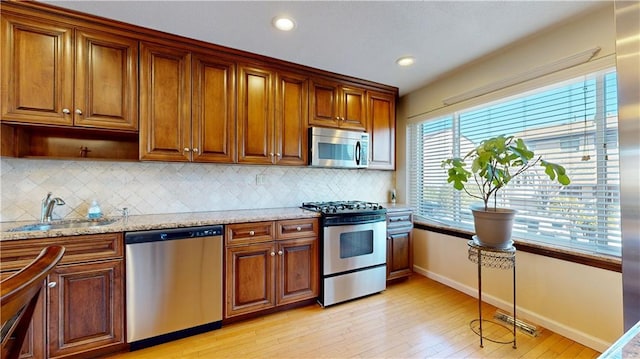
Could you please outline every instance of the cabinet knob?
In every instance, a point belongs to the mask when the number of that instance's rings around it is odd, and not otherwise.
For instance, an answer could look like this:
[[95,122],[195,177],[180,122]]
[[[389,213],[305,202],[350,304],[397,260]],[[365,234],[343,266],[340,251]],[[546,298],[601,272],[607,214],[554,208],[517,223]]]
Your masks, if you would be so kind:
[[80,109],[76,109],[75,112],[76,114],[81,115],[82,115],[82,111]]
[[50,282],[46,285],[50,288],[53,288],[57,286],[57,282]]
[[274,157],[274,153],[272,152],[270,152],[269,155],[270,157]]
[[275,256],[275,252],[272,251],[270,254],[272,257]]
[[276,153],[276,156],[279,158],[283,156],[279,153]]
[[254,234],[255,236],[255,233],[252,229],[250,232],[249,230],[249,235],[253,236]]
[[196,153],[200,152],[199,151],[199,149],[197,148],[193,148],[193,152]]
[[65,108],[61,111],[65,114],[70,114],[70,110],[66,108]]
[[184,148],[184,152],[190,152],[190,149],[186,147]]
[[278,255],[283,255],[283,251],[281,250],[279,250],[278,253]]
[[301,227],[299,226],[297,227],[296,228],[296,229],[298,232],[301,231]]

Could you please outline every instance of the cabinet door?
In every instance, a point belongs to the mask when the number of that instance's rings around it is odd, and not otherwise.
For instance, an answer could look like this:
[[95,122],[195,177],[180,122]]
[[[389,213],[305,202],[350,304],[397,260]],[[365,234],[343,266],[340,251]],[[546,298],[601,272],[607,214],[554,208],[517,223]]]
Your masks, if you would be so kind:
[[51,358],[61,357],[71,354],[104,350],[108,351],[111,347],[124,345],[124,315],[123,306],[124,302],[123,285],[124,266],[122,259],[102,262],[63,266],[57,267],[50,276],[49,281],[58,283],[55,287],[49,289],[49,307],[48,312],[49,324],[49,354]]
[[76,30],[76,47],[75,108],[72,110],[76,126],[137,131],[138,127],[138,41],[106,33],[84,30]]
[[[43,287],[39,295],[38,301],[34,309],[34,311],[29,329],[24,340],[20,355],[20,359],[38,359],[45,358],[45,346],[46,348],[45,335],[46,321],[45,312],[46,294],[47,290],[46,281],[43,281]],[[16,272],[9,272],[0,274],[0,279],[4,279]]]
[[73,29],[56,23],[46,23],[2,14],[2,96],[1,107],[2,121],[57,125],[72,125],[73,115],[64,113],[73,109]]
[[369,168],[391,170],[395,169],[395,95],[375,92],[369,92],[367,96],[368,108],[368,127],[367,131],[370,135],[369,152],[370,150]]
[[231,163],[235,162],[235,150],[236,146],[235,121],[236,108],[235,103],[236,94],[235,87],[235,62],[219,59],[211,55],[193,54],[193,63],[192,131],[193,153],[193,161],[208,162]]
[[312,79],[310,86],[310,104],[309,125],[313,125],[329,127],[339,127],[339,90],[340,92],[339,85],[335,83]]
[[182,49],[145,43],[141,43],[140,76],[140,160],[180,161],[191,161],[191,55],[189,51]]
[[409,276],[412,272],[411,242],[411,230],[402,233],[401,231],[388,234],[387,243],[387,280],[391,280]]
[[342,87],[340,94],[340,105],[341,109],[340,113],[340,127],[342,128],[363,131],[366,129],[366,107],[365,103],[366,99],[365,94],[365,90],[353,87]]
[[244,246],[226,247],[226,301],[225,318],[231,317],[273,307],[276,305],[275,294],[275,251],[272,242]]
[[308,96],[308,81],[306,76],[291,74],[278,73],[276,97],[275,139],[276,163],[280,165],[307,165],[307,156]]
[[304,239],[287,240],[278,242],[278,305],[286,304],[298,301],[317,297],[318,293],[318,283],[319,279],[318,270],[318,242],[317,238],[302,238]]
[[240,66],[238,80],[238,163],[274,164],[275,159],[274,136],[274,91],[275,73],[269,70],[248,66]]

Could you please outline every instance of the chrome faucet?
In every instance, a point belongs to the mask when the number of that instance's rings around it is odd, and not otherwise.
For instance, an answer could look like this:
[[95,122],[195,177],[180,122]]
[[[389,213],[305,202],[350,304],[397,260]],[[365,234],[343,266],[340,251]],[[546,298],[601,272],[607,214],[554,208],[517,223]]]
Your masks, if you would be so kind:
[[52,192],[49,192],[46,197],[46,198],[42,200],[41,215],[40,222],[44,223],[46,222],[50,222],[52,218],[52,212],[55,205],[63,205],[66,203],[62,199],[58,197],[52,198]]

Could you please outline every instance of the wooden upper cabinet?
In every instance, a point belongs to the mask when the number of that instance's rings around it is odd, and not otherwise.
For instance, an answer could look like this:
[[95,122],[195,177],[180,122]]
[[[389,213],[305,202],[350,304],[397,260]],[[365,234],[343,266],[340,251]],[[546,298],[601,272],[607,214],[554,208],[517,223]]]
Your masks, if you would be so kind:
[[291,73],[277,72],[273,70],[251,66],[240,66],[238,70],[238,163],[245,163],[289,165],[306,165],[307,154],[308,77]]
[[207,55],[194,53],[192,61],[193,65],[192,125],[193,161],[204,162],[235,163],[236,135],[236,102],[235,77],[236,67],[235,62]]
[[309,125],[349,129],[363,131],[366,129],[366,92],[364,89],[337,82],[315,79],[311,79],[311,85]]
[[2,19],[2,120],[6,122],[52,125],[61,125],[136,131],[138,127],[137,88],[138,41],[100,31],[81,30],[44,19],[29,19],[3,14]]
[[83,30],[76,30],[76,64],[74,122],[75,126],[131,130],[138,131],[138,41],[105,33]]
[[73,125],[73,115],[63,113],[63,109],[73,109],[73,28],[57,24],[53,24],[2,14],[2,121],[25,123],[60,125]]
[[374,169],[378,169],[391,170],[395,169],[395,94],[368,91],[367,95],[368,111],[368,122],[367,131],[370,135],[369,152],[370,150],[369,168]]
[[209,54],[193,52],[189,49],[177,46],[171,47],[142,42],[141,47],[140,74],[141,83],[140,98],[140,159],[147,160],[210,162],[231,163],[235,161],[235,104],[236,93],[235,74],[236,66],[234,61]]
[[238,163],[272,164],[275,158],[274,143],[274,95],[275,71],[247,65],[241,65],[238,70],[238,116],[237,120],[238,130]]
[[278,72],[277,78],[276,99],[275,131],[276,164],[283,165],[306,165],[308,149],[307,147],[308,139],[307,131],[308,123],[308,80],[306,76]]
[[191,53],[187,50],[145,43],[141,43],[140,78],[140,159],[145,160],[190,161],[191,157]]

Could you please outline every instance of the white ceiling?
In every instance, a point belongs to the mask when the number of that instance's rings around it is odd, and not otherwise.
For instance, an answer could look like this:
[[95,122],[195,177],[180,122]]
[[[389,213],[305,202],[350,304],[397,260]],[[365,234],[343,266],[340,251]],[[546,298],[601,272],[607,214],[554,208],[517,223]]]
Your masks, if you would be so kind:
[[[603,6],[604,1],[586,1],[44,1],[52,4],[138,25],[334,72],[398,87],[402,95],[422,87],[443,74],[545,28]],[[286,33],[275,30],[271,25],[272,17],[283,14],[290,15],[298,25],[292,32]],[[416,63],[408,68],[400,68],[395,63],[395,59],[407,55],[416,56]]]

